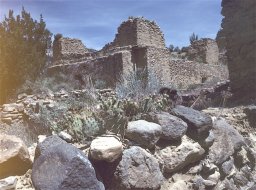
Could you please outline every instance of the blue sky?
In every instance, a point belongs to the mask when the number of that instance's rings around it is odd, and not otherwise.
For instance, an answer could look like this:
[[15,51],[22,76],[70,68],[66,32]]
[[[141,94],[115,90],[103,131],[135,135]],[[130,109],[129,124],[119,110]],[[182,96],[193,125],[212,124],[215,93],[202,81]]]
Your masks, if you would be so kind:
[[64,36],[82,39],[86,46],[90,48],[101,49],[107,43],[113,41],[118,26],[130,16],[143,16],[148,19],[156,21],[165,35],[166,45],[174,44],[181,47],[189,44],[189,36],[194,32],[201,37],[215,38],[217,33],[220,28],[222,16],[221,15],[221,0],[0,0],[0,20],[2,21],[5,14],[7,14],[9,9],[13,9],[16,14],[20,13],[22,5],[34,18],[39,19],[39,15],[42,13],[48,27],[53,34],[62,33]]

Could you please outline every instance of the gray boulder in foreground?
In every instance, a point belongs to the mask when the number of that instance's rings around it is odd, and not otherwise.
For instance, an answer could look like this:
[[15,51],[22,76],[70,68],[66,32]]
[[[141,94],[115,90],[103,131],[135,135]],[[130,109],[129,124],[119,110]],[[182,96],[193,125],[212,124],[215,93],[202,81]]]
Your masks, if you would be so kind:
[[164,179],[159,167],[159,164],[156,158],[145,150],[137,146],[132,146],[131,148],[124,150],[122,158],[118,165],[114,174],[113,185],[111,189],[115,190],[155,190],[159,189],[162,184]]
[[141,146],[149,148],[153,148],[157,142],[160,138],[162,134],[162,127],[158,124],[151,122],[150,122],[143,120],[136,120],[138,121],[133,121],[129,122],[127,128],[126,133],[126,137],[131,140],[140,144]]
[[96,174],[94,169],[92,165],[88,159],[83,152],[71,145],[67,143],[58,143],[54,147],[54,144],[43,151],[41,151],[41,155],[35,160],[32,170],[32,181],[35,189],[46,190],[82,190],[86,189],[95,190],[105,190],[104,185],[96,178]]
[[188,127],[186,122],[185,122],[181,119],[166,112],[162,112],[157,114],[156,115],[156,120],[158,124],[162,126],[162,131],[161,139],[170,140],[179,140],[186,132]]
[[221,118],[220,118],[214,121],[213,129],[213,132],[215,137],[215,141],[214,141],[212,146],[209,149],[209,157],[210,161],[218,165],[223,163],[224,162],[229,159],[230,156],[234,154],[235,151],[240,149],[245,143],[243,136],[238,133],[232,126],[227,123],[225,119]]
[[194,131],[198,134],[207,133],[212,127],[212,121],[211,117],[202,112],[195,110],[191,108],[179,105],[177,106],[171,110],[171,114],[172,114],[180,118],[185,121],[188,125],[188,129],[190,129],[190,131]]

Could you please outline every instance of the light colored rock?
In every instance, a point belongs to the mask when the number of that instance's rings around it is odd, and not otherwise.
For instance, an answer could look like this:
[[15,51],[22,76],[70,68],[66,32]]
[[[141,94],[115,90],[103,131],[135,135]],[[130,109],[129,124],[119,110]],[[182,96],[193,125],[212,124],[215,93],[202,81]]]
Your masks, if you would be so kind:
[[17,112],[22,112],[24,109],[24,105],[20,103],[18,104],[15,103],[11,104],[4,104],[3,107],[3,112],[10,112],[8,113],[12,112],[10,113]]
[[21,100],[27,97],[27,94],[25,93],[20,93],[22,94],[18,94],[18,100]]
[[159,140],[161,135],[162,135],[162,127],[158,124],[150,122],[148,122],[144,120],[137,120],[139,121],[135,121],[129,122],[127,127],[126,134],[127,138],[136,142],[145,147],[149,148],[153,148],[158,140]]
[[71,135],[64,131],[61,131],[58,135],[59,137],[69,143],[72,142],[73,139]]
[[42,142],[47,138],[46,135],[39,135],[38,138],[38,143],[41,143]]
[[220,173],[217,171],[214,172],[214,173],[210,175],[207,179],[208,180],[212,181],[215,186],[218,182],[220,178]]
[[164,172],[167,173],[172,173],[177,171],[181,169],[189,164],[193,163],[201,159],[205,152],[205,150],[196,142],[195,142],[187,137],[188,136],[183,136],[182,138],[182,142],[180,145],[176,146],[169,146],[157,152],[156,153],[157,158],[163,163],[164,167]]
[[5,123],[10,124],[12,123],[12,118],[8,117],[10,118],[4,118],[0,119]]
[[28,150],[26,146],[22,140],[14,136],[0,134],[0,179],[6,177],[13,175],[21,175],[25,173],[26,171],[32,167],[32,162],[31,162]]
[[186,182],[182,180],[180,180],[176,182],[171,186],[171,190],[183,190],[188,188]]
[[0,180],[0,190],[9,190],[16,189],[17,179],[15,176],[11,176]]
[[114,136],[101,136],[103,137],[98,137],[91,142],[90,149],[90,153],[89,151],[90,157],[94,160],[112,162],[119,158],[121,156],[123,149],[122,143],[118,137]]

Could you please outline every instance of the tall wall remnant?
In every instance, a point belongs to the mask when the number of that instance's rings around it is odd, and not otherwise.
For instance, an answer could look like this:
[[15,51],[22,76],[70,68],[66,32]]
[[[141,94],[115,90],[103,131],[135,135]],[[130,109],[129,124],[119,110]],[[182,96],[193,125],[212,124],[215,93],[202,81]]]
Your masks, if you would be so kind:
[[76,62],[80,59],[89,56],[89,51],[84,45],[81,40],[61,37],[62,38],[55,39],[53,43],[53,59],[55,64],[65,64],[70,62],[71,61]]
[[[208,39],[202,42],[204,46],[200,53],[203,54],[203,59],[208,63],[212,65],[216,64],[217,66],[211,68],[211,72],[207,72],[207,69],[201,69],[201,64],[190,70],[187,69],[189,64],[182,62],[178,64],[173,63],[170,57],[170,53],[165,44],[164,36],[158,25],[154,21],[150,21],[142,17],[138,18],[131,17],[126,21],[125,21],[119,26],[118,31],[113,42],[107,44],[100,50],[95,52],[91,52],[82,45],[81,41],[65,38],[55,40],[53,49],[54,57],[54,66],[49,67],[50,73],[63,71],[71,76],[76,76],[80,79],[86,77],[91,77],[92,81],[102,80],[109,86],[115,86],[121,74],[125,80],[129,74],[135,73],[139,75],[143,71],[146,81],[156,81],[164,86],[177,86],[182,82],[184,86],[201,83],[203,78],[210,78],[221,70],[214,59],[208,53],[214,53],[217,47],[213,45],[214,43]],[[188,80],[177,80],[185,71],[187,74]],[[189,79],[191,75],[196,76],[196,80],[191,80]],[[203,70],[197,73],[196,69]],[[222,74],[219,74],[220,78],[222,78]]]
[[222,23],[222,28],[221,34],[225,37],[227,49],[228,66],[232,91],[237,98],[241,98],[245,97],[255,99],[256,97],[256,0],[222,0],[222,14],[224,17]]
[[188,59],[192,61],[195,61],[200,63],[213,64],[218,64],[219,62],[219,50],[216,41],[208,38],[202,38],[202,39],[194,41],[189,47],[188,50]]
[[124,47],[127,46],[150,46],[160,48],[165,48],[164,36],[159,27],[154,21],[150,21],[143,18],[131,18],[121,24],[118,29],[118,32],[115,37],[114,41],[105,47],[106,48]]

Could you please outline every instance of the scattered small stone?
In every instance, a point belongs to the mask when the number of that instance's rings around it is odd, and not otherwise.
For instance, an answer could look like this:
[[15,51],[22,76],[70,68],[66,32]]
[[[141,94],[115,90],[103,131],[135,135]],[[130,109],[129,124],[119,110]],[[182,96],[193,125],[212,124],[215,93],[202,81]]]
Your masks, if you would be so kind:
[[0,179],[0,190],[9,190],[16,189],[17,179],[15,176],[11,176],[3,179]]
[[58,135],[59,137],[69,143],[71,143],[73,139],[71,135],[64,131],[61,131]]

